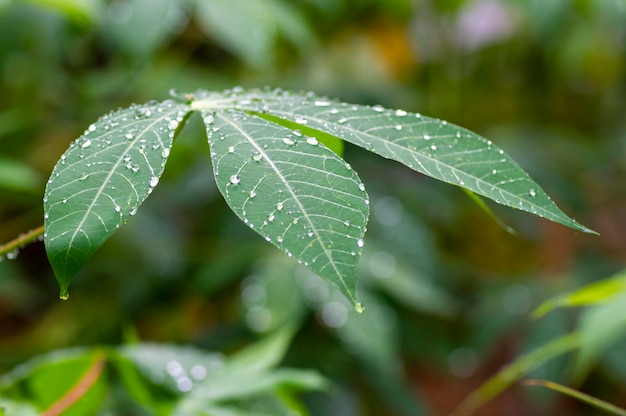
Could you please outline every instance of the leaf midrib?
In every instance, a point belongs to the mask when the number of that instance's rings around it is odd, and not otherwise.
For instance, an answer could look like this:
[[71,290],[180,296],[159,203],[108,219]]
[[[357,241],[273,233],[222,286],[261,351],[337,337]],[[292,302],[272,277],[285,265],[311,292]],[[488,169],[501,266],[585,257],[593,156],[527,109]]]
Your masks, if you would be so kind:
[[121,154],[121,155],[110,170],[102,184],[98,189],[87,209],[84,212],[84,214],[80,222],[75,229],[71,237],[67,246],[63,274],[67,274],[67,269],[69,262],[70,253],[77,234],[84,231],[81,230],[87,218],[91,213],[96,202],[100,197],[111,178],[123,160],[125,154],[136,145],[136,143],[156,125],[164,119],[170,116],[170,114],[174,113],[179,110],[176,108],[166,112],[160,117],[156,117],[154,121],[146,125],[146,127],[132,140],[129,143]]
[[[364,135],[378,142],[381,142],[386,145],[390,145],[403,151],[408,151],[411,155],[418,156],[416,159],[433,162],[440,169],[444,167],[449,169],[455,173],[458,178],[459,173],[464,176],[468,176],[476,181],[476,182],[488,187],[495,187],[501,192],[503,199],[507,196],[511,199],[515,199],[529,204],[530,206],[543,213],[543,217],[551,219],[555,218],[551,212],[540,206],[497,186],[485,181],[477,176],[469,176],[467,172],[460,170],[453,166],[407,147],[403,146],[391,141],[385,141],[379,137],[362,130],[358,130],[346,125],[308,115],[297,113],[298,116],[320,124],[331,123],[340,130],[345,130],[356,136]],[[295,113],[282,110],[270,109],[271,114],[278,114],[290,121],[289,117],[297,114]],[[345,135],[349,138],[338,137],[338,138],[362,147],[363,143],[356,142]],[[577,223],[565,216],[568,223],[574,224],[577,229],[581,230],[581,226]],[[404,164],[395,154],[397,152],[391,152],[395,155],[390,158]],[[480,194],[491,199],[487,194],[479,188]],[[508,206],[515,209],[520,209],[511,202]],[[248,107],[250,111],[255,113],[259,110]],[[304,124],[304,126],[319,131],[319,129]],[[326,131],[325,133],[332,134]]]
[[[243,130],[233,121],[222,112],[216,112],[215,116],[220,117],[238,131],[262,156],[267,162],[287,189],[303,214],[322,250],[342,284],[347,293],[352,294],[345,281],[342,274],[337,267],[330,253],[325,246],[317,229],[311,220],[307,211],[301,203],[298,197],[289,184],[287,180],[276,166],[273,161],[265,151]],[[268,121],[259,117],[253,116],[263,121]],[[352,301],[356,303],[356,301],[351,294]]]

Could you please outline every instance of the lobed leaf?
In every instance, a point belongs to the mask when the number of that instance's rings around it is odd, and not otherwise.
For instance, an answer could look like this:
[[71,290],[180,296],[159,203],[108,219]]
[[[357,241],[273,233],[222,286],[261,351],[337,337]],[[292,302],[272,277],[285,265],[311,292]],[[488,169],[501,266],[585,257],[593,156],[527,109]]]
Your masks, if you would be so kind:
[[[386,158],[395,160],[419,172],[448,183],[454,184],[491,199],[500,204],[523,210],[583,232],[595,233],[564,214],[541,188],[507,155],[490,141],[466,129],[440,120],[401,110],[392,110],[377,106],[364,106],[337,102],[308,93],[302,94],[276,90],[238,90],[222,93],[219,106],[223,108],[233,108],[272,116],[300,124],[306,133],[313,135],[318,131],[333,135]],[[203,107],[203,100],[212,100],[211,95],[207,98],[197,94],[202,100],[192,103],[196,107]]]
[[206,109],[202,111],[207,129],[214,172],[218,187],[233,211],[253,230],[319,275],[335,284],[355,305],[356,267],[361,250],[369,213],[368,198],[363,184],[350,166],[316,139],[237,110],[222,109],[217,112]]
[[139,206],[153,190],[162,174],[171,148],[175,131],[189,110],[186,105],[169,101],[136,106],[108,114],[89,127],[82,136],[72,143],[55,167],[48,182],[44,197],[44,240],[48,257],[60,286],[62,299],[68,297],[68,287],[73,277],[88,259],[109,237],[121,225],[137,212]]

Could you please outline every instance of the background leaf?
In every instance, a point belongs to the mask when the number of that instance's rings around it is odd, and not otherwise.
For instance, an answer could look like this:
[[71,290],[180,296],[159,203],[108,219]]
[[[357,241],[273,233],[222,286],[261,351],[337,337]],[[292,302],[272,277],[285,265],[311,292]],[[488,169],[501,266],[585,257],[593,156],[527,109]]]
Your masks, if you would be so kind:
[[223,109],[213,114],[208,110],[203,110],[217,185],[232,209],[250,228],[321,276],[335,284],[355,305],[356,267],[361,250],[369,212],[369,201],[363,185],[355,172],[341,159],[315,139],[240,111]]
[[167,100],[163,103],[135,106],[106,115],[90,126],[81,137],[72,143],[55,167],[48,182],[44,197],[44,238],[47,254],[61,288],[61,297],[68,297],[68,287],[73,277],[87,260],[117,228],[135,214],[139,206],[152,191],[159,181],[169,154],[176,129],[188,111],[187,106]]

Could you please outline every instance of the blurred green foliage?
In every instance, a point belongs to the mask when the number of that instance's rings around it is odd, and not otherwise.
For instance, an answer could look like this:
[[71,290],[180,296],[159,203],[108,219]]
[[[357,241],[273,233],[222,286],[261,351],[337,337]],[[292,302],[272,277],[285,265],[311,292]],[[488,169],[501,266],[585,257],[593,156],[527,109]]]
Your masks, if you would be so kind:
[[[532,371],[531,376],[557,380],[624,407],[624,325],[611,317],[623,316],[623,296],[587,309],[558,308],[537,322],[530,319],[530,311],[544,301],[622,270],[626,257],[626,201],[625,42],[626,4],[620,0],[507,1],[503,0],[253,0],[239,14],[232,11],[240,2],[119,0],[115,1],[3,0],[0,9],[0,242],[41,225],[44,182],[62,152],[94,119],[113,108],[167,96],[170,87],[182,91],[270,85],[317,92],[353,102],[408,109],[463,125],[491,139],[516,159],[568,214],[601,233],[601,237],[589,237],[528,215],[493,208],[518,234],[508,234],[462,193],[347,145],[344,154],[367,185],[372,199],[372,214],[359,279],[368,311],[361,321],[339,306],[332,290],[268,247],[230,213],[213,185],[201,125],[195,118],[177,140],[163,180],[140,213],[106,243],[77,281],[71,301],[61,302],[41,243],[25,246],[15,260],[0,262],[0,373],[29,358],[59,348],[124,344],[134,332],[144,341],[192,344],[202,350],[234,351],[273,330],[284,320],[294,320],[299,328],[281,364],[317,370],[337,386],[333,391],[301,395],[311,414],[447,414],[502,366],[576,328],[604,339],[577,360],[564,356]],[[516,386],[501,394],[476,414],[592,414],[589,409],[565,397]],[[115,398],[118,390],[110,389],[105,400]]]

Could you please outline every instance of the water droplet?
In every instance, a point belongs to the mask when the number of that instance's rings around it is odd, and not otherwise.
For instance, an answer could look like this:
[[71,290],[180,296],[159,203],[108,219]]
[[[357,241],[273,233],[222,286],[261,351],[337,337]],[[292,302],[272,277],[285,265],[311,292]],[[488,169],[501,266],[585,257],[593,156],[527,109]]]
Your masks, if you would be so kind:
[[254,198],[256,195],[256,193],[253,189],[249,194],[250,198]]
[[350,222],[346,220],[347,221],[345,221],[342,223],[346,226],[350,226]]
[[358,190],[365,191],[365,185],[363,183],[359,183],[358,188],[360,189]]
[[130,216],[134,216],[137,212],[137,208],[136,207],[132,209],[129,213]]
[[240,183],[240,177],[237,175],[232,175],[230,178],[230,183],[234,185],[236,185]]
[[360,249],[361,248],[364,246],[364,241],[362,239],[358,239],[357,241],[357,245]]
[[230,146],[228,149],[229,154],[230,153],[234,153],[235,149],[234,146]]
[[152,111],[148,108],[140,108],[136,110],[134,116],[135,119],[141,119],[151,117],[152,113]]
[[531,197],[535,197],[537,194],[536,190],[534,189],[530,189],[529,194]]
[[499,151],[499,154],[504,154],[504,152],[501,148]]
[[383,112],[385,110],[383,106],[379,105],[375,105],[371,108],[375,111],[378,112]]
[[424,141],[425,140],[430,140],[431,138],[429,135],[425,134],[423,136]]
[[122,212],[121,211],[121,207],[117,205],[115,205],[114,210],[118,213]]
[[277,205],[276,209],[279,211],[281,211],[283,209],[284,205],[284,203],[283,202],[279,202]]
[[345,123],[347,120],[347,118],[343,117],[338,119],[338,123],[341,124]]
[[271,222],[272,222],[276,219],[275,218],[274,214],[272,214],[268,217],[268,221]]
[[168,124],[168,128],[171,130],[175,130],[178,127],[179,123],[177,120],[170,120]]
[[293,145],[297,142],[296,141],[290,138],[283,138],[283,143],[287,145]]
[[283,242],[283,238],[282,236],[278,236],[276,239],[276,240],[278,243],[282,243]]
[[257,161],[255,162],[261,161],[263,156],[262,155],[261,153],[256,153],[252,156],[252,160]]
[[321,107],[327,106],[331,105],[331,102],[326,100],[318,100],[314,101],[314,106]]
[[495,169],[493,169],[492,172],[492,174],[495,174],[493,175],[497,174],[497,170]]
[[150,179],[149,183],[150,187],[156,187],[159,182],[159,178],[155,176],[154,176]]
[[436,145],[432,145],[430,146],[431,150],[437,150],[437,146]]
[[313,145],[318,145],[318,143],[319,143],[317,139],[312,137],[308,137],[306,140],[308,144]]
[[170,149],[168,148],[164,148],[161,153],[161,154],[164,159],[169,157],[170,153]]
[[406,116],[408,113],[406,111],[399,109],[395,111],[395,115],[398,116],[403,117],[401,116]]
[[6,258],[9,260],[13,260],[17,258],[19,254],[19,250],[18,248],[14,249],[14,250],[7,253],[6,254]]
[[308,120],[305,118],[301,116],[296,116],[295,121],[296,123],[301,124],[307,124]]
[[129,140],[133,139],[135,137],[134,134],[129,132],[130,133],[126,133],[124,137]]
[[90,147],[92,143],[91,140],[87,139],[89,140],[84,141],[81,145],[82,148],[86,148]]
[[363,314],[365,311],[365,309],[362,303],[358,302],[354,305],[356,313]]
[[91,124],[88,128],[89,131],[91,132],[95,131],[97,127],[96,126],[95,124]]
[[395,125],[394,128],[399,131],[401,131],[403,127],[402,125]]

